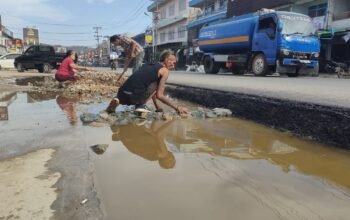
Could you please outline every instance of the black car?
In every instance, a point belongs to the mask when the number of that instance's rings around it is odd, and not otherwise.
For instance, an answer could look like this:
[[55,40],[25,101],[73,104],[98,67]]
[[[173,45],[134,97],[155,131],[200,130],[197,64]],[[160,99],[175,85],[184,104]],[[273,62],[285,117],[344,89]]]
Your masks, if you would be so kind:
[[14,64],[18,72],[22,72],[25,70],[32,69],[36,69],[40,72],[50,73],[52,69],[56,69],[64,59],[65,55],[64,53],[55,53],[54,47],[47,45],[35,45],[37,46],[32,46],[27,49],[23,54],[15,59]]

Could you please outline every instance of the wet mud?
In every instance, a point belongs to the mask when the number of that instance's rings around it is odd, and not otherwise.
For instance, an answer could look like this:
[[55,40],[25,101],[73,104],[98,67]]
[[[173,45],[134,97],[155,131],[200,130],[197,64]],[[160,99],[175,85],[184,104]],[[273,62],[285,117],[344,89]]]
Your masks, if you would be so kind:
[[174,97],[181,98],[188,101],[209,107],[221,107],[230,109],[234,116],[255,121],[281,130],[289,131],[299,136],[317,141],[326,144],[342,148],[350,149],[350,109],[333,106],[323,106],[315,104],[296,102],[291,101],[244,94],[189,87],[183,87],[174,85],[167,87],[167,91]]
[[0,219],[49,219],[54,216],[54,211],[50,206],[57,198],[57,193],[54,185],[60,177],[59,173],[50,172],[46,166],[47,162],[51,159],[54,150],[50,149],[44,149],[19,157],[17,157],[7,161],[0,161],[0,195],[1,199],[0,208]]

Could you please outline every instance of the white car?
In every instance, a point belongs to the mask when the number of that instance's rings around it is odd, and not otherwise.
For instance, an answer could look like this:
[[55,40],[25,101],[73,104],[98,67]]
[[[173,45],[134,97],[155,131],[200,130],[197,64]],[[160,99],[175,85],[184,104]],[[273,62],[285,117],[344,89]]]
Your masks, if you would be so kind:
[[23,54],[11,53],[9,54],[7,54],[0,57],[0,70],[3,69],[13,69],[15,68],[14,63],[15,58]]

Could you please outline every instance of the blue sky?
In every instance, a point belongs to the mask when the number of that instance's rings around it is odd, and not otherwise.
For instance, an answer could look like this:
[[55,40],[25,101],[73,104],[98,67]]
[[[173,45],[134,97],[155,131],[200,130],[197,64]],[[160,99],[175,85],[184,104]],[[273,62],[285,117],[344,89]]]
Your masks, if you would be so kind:
[[41,43],[58,44],[69,46],[73,45],[96,46],[93,27],[96,26],[102,27],[99,35],[106,36],[118,33],[130,33],[137,34],[143,32],[147,26],[151,25],[151,18],[144,14],[151,3],[149,0],[0,0],[0,14],[2,18],[2,24],[14,32],[15,37],[22,38],[22,27],[35,27],[39,29],[39,37]]

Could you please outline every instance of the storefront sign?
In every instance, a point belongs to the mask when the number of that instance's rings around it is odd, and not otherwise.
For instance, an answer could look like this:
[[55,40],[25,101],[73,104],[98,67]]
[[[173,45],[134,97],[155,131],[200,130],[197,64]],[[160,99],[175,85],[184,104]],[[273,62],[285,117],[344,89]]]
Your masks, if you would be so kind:
[[316,17],[312,18],[312,24],[313,22],[315,29],[316,27],[316,30],[324,29],[325,27],[325,16],[319,16],[321,17]]
[[39,38],[38,29],[30,28],[23,28],[23,44],[25,47],[35,45],[39,45]]

